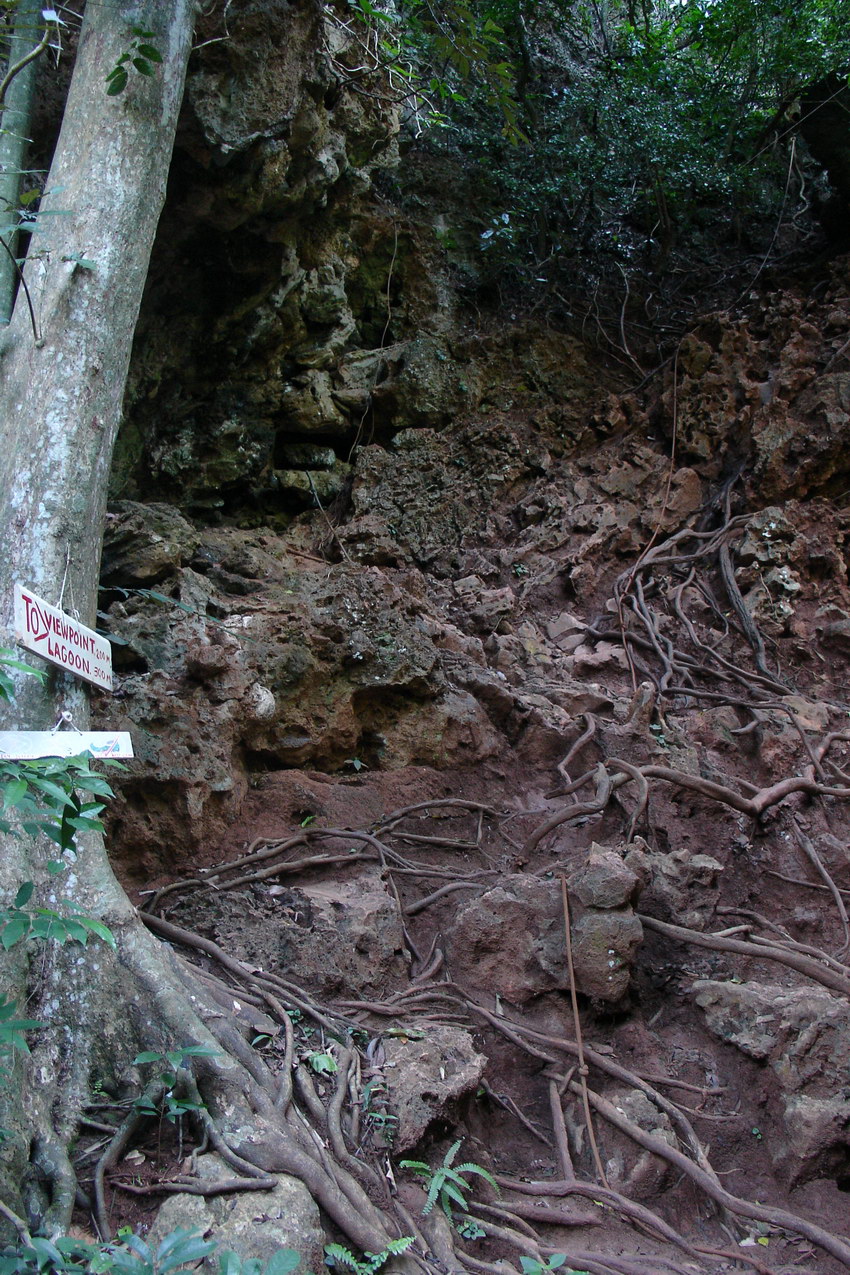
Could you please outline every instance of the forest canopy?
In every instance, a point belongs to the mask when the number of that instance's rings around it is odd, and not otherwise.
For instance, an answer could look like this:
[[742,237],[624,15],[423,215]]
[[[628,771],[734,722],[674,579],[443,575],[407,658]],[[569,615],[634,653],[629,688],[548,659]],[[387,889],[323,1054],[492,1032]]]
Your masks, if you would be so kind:
[[[850,0],[660,0],[497,0],[472,6],[460,0],[399,0],[381,10],[370,0],[355,0],[359,13],[380,26],[385,57],[414,71],[410,128],[422,144],[462,156],[482,190],[480,245],[496,269],[514,268],[529,279],[554,280],[576,273],[656,273],[681,255],[711,261],[719,252],[761,252],[775,238],[778,218],[805,235],[809,210],[829,205],[830,188],[800,137],[815,140],[824,106],[845,97],[850,59]],[[431,107],[430,126],[423,126],[423,99]]]

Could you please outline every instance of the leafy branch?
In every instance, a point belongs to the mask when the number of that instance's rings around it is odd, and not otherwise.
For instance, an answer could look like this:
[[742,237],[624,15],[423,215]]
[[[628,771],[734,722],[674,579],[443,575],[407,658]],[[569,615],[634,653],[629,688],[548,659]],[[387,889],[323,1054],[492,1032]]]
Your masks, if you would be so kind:
[[131,32],[133,39],[130,45],[119,58],[115,66],[106,77],[106,93],[111,96],[118,96],[125,90],[129,81],[129,68],[133,67],[139,74],[151,78],[154,74],[154,64],[162,63],[163,59],[160,50],[151,42],[155,37],[155,33],[133,25]]
[[41,38],[37,44],[15,63],[8,68],[0,84],[0,114],[4,109],[7,90],[13,79],[23,71],[25,67],[38,58],[48,46],[51,33],[58,25],[65,25],[54,10],[45,8],[42,12],[45,23]]

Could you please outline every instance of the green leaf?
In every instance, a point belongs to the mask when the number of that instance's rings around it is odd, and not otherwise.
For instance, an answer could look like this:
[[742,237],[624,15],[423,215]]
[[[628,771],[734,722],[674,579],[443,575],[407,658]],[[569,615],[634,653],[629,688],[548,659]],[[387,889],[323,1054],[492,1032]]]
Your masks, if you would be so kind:
[[27,793],[28,789],[28,784],[25,779],[20,778],[11,781],[3,785],[2,793],[4,808],[13,808],[19,805],[21,801]]
[[289,1248],[281,1249],[274,1253],[267,1263],[265,1268],[264,1275],[288,1275],[298,1267],[300,1260],[300,1256],[298,1252]]
[[64,852],[74,849],[73,837],[68,835],[64,835],[61,828],[57,828],[55,824],[43,822],[40,827],[35,830],[40,831],[56,844]]
[[71,818],[66,821],[69,826],[74,829],[80,831],[100,831],[104,828],[102,822],[98,819],[92,819],[78,816]]
[[84,791],[111,798],[114,794],[109,784],[102,776],[90,771],[85,771],[75,776],[75,786]]
[[146,76],[153,76],[154,73],[151,64],[146,60],[140,57],[133,57],[132,62],[137,71]]
[[140,54],[151,62],[161,63],[163,60],[162,55],[158,49],[154,46],[149,44],[139,44],[137,47]]
[[54,782],[39,775],[32,775],[30,779],[30,785],[35,788],[45,796],[51,799],[60,810],[69,804],[69,789],[64,789]]
[[457,1167],[453,1172],[457,1174],[474,1174],[481,1177],[489,1183],[498,1194],[498,1186],[492,1175],[485,1169],[481,1166],[471,1162],[467,1162]]
[[35,889],[34,883],[30,881],[26,881],[20,885],[15,897],[14,904],[14,908],[24,908],[31,898]]
[[107,95],[116,96],[122,93],[126,88],[128,81],[127,73],[122,68],[116,67],[114,71],[107,78]]
[[81,269],[92,270],[96,267],[96,262],[92,259],[85,258],[81,253],[74,253],[61,256],[61,260],[67,262],[73,263]]
[[56,1265],[60,1270],[64,1266],[62,1255],[52,1242],[45,1238],[36,1236],[31,1238],[31,1244],[39,1259],[38,1265],[40,1270],[43,1266]]
[[456,1204],[461,1211],[466,1211],[467,1207],[467,1202],[465,1197],[461,1190],[452,1182],[445,1178],[440,1188],[440,1194],[444,1208],[447,1212],[451,1211],[446,1207],[446,1201],[450,1201]]
[[108,927],[95,919],[90,917],[78,917],[79,921],[82,926],[103,941],[114,950],[116,947],[116,941],[114,936]]
[[389,1241],[387,1246],[387,1250],[390,1254],[399,1255],[403,1253],[415,1243],[415,1237],[411,1236],[405,1236]]
[[142,1096],[134,1100],[132,1105],[135,1110],[144,1115],[155,1116],[159,1116],[159,1110],[149,1097]]
[[169,1256],[163,1258],[161,1245],[157,1255],[157,1264],[160,1275],[164,1275],[178,1267],[183,1267],[204,1257],[215,1249],[215,1243],[204,1241],[199,1235],[184,1238],[175,1246]]
[[0,941],[3,947],[7,951],[26,936],[30,928],[30,919],[26,916],[18,916],[13,918],[4,925],[0,934]]
[[140,1237],[129,1231],[129,1228],[124,1228],[120,1233],[124,1243],[128,1249],[136,1253],[147,1263],[152,1265],[153,1257],[152,1251],[149,1245],[143,1241]]
[[[13,657],[12,651],[8,648],[2,648],[0,651],[0,665],[16,670],[35,677],[43,683],[45,681],[46,675],[43,670],[37,669],[30,666]],[[36,192],[39,194],[43,192]]]
[[16,1002],[12,1000],[8,1000],[4,997],[0,996],[0,1022],[4,1021],[12,1016],[17,1010]]

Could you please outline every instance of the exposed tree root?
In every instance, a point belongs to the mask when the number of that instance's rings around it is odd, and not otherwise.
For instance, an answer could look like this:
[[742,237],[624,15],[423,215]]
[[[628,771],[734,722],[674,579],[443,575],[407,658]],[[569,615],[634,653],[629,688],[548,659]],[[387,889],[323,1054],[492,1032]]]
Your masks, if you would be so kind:
[[[726,1191],[689,1158],[663,1140],[643,1130],[625,1118],[614,1105],[600,1095],[590,1092],[591,1105],[608,1121],[646,1149],[671,1163],[698,1185],[712,1199],[739,1216],[767,1223],[772,1226],[803,1236],[850,1269],[850,1243],[799,1216],[778,1208],[739,1198]],[[580,1091],[573,1081],[569,1087],[576,1092]]]
[[[734,1260],[765,1275],[771,1270],[759,1255],[695,1244],[649,1208],[577,1173],[562,1105],[563,1092],[580,1096],[590,1137],[595,1141],[591,1111],[683,1173],[720,1211],[734,1231],[735,1219],[765,1222],[806,1238],[850,1269],[850,1242],[785,1211],[738,1198],[725,1190],[683,1110],[660,1093],[658,1086],[684,1087],[705,1097],[723,1088],[692,1086],[674,1077],[642,1077],[584,1042],[570,954],[569,901],[564,883],[565,954],[572,992],[575,1040],[548,1035],[476,1004],[443,974],[443,955],[435,940],[418,958],[420,972],[410,986],[381,1001],[345,1001],[330,1009],[274,973],[253,970],[212,943],[155,916],[144,918],[158,934],[214,960],[237,985],[232,995],[265,1006],[284,1030],[284,1066],[272,1080],[261,1061],[246,1067],[252,1081],[247,1091],[255,1117],[282,1125],[288,1139],[286,1150],[262,1151],[235,1144],[231,1150],[263,1170],[295,1172],[353,1243],[365,1248],[366,1228],[351,1224],[352,1211],[367,1222],[370,1251],[413,1221],[394,1200],[383,1172],[363,1159],[357,1110],[358,1053],[350,1034],[364,1014],[386,1019],[415,1016],[424,1023],[437,1011],[442,1019],[468,1024],[471,1017],[498,1032],[546,1067],[552,1137],[541,1136],[556,1149],[561,1179],[537,1184],[497,1178],[516,1198],[470,1203],[470,1209],[490,1237],[544,1263],[551,1251],[538,1227],[577,1224],[556,1202],[570,1196],[598,1202],[658,1241],[675,1247],[707,1274],[705,1260]],[[334,839],[360,840],[365,850],[343,856],[345,862],[372,860],[401,882],[437,880],[441,884],[403,909],[409,917],[460,889],[487,889],[499,875],[490,867],[462,874],[412,859],[387,842],[393,837],[407,846],[467,853],[481,848],[481,818],[498,819],[495,810],[458,802],[454,810],[480,820],[474,836],[435,837],[411,831],[404,821],[429,815],[431,802],[388,815],[377,834],[333,829],[304,830],[296,837],[261,843],[250,853],[159,894],[158,900],[201,887],[223,890],[282,875],[334,866],[341,861]],[[533,849],[554,826],[605,806],[613,793],[630,784],[638,787],[638,803],[630,814],[629,836],[646,809],[652,780],[670,783],[755,817],[794,793],[850,797],[850,790],[822,783],[820,765],[837,733],[808,748],[809,771],[760,790],[741,782],[747,792],[669,768],[609,759],[572,782],[567,767],[599,733],[590,717],[558,769],[569,791],[595,780],[596,797],[551,815],[527,840],[525,849]],[[778,932],[770,938],[707,934],[643,917],[643,925],[673,939],[757,959],[775,960],[835,991],[850,992],[850,966]],[[586,1085],[589,1069],[642,1092],[668,1117],[681,1140],[681,1151],[639,1129],[623,1116],[614,1122],[615,1105]],[[337,1040],[338,1075],[329,1095],[320,1095],[307,1069],[296,1064],[290,1008],[298,1008]],[[671,1260],[637,1254],[612,1256],[576,1249],[567,1258],[577,1268],[609,1275],[648,1275],[652,1271],[687,1269]],[[471,1270],[497,1269],[491,1262],[467,1252],[461,1239],[454,1237],[455,1261]],[[521,1206],[524,1193],[548,1198],[543,1210]],[[410,1257],[428,1266],[428,1246],[422,1239]],[[287,857],[319,842],[328,844],[327,852]],[[204,1096],[207,1060],[197,1060],[198,1085]],[[213,1128],[218,1128],[215,1103],[207,1098]],[[514,1106],[515,1114],[536,1137],[540,1134]],[[597,1175],[603,1177],[601,1155],[596,1150]],[[577,1067],[564,1069],[565,1054]]]
[[850,997],[850,971],[844,976],[823,963],[819,962],[790,948],[764,943],[748,942],[720,935],[708,934],[668,923],[642,914],[639,918],[645,927],[673,939],[712,950],[733,953],[754,959],[774,961],[793,969],[832,990]]

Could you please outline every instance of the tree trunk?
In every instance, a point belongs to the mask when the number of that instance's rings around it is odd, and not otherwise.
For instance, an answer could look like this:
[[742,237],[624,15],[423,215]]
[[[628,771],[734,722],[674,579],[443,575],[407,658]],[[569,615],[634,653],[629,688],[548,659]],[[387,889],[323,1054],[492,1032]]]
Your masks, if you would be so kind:
[[[27,153],[36,79],[38,51],[43,45],[47,36],[42,18],[42,0],[18,0],[18,7],[14,14],[6,76],[13,75],[0,102],[2,131],[0,135],[0,216],[7,225],[15,221],[19,207],[23,163]],[[8,250],[0,249],[0,325],[7,325],[11,317],[18,277],[14,259],[18,250],[18,233],[14,229],[3,236]]]
[[[169,165],[191,36],[191,0],[101,0],[88,8],[45,206],[67,214],[53,218],[47,251],[28,261],[26,272],[35,310],[36,335],[22,293],[0,347],[2,390],[0,505],[0,645],[13,645],[13,584],[16,580],[93,626],[108,478],[135,326]],[[354,1245],[378,1253],[399,1230],[331,1153],[292,1101],[286,1076],[278,1083],[215,1004],[210,1007],[188,968],[148,932],[112,873],[101,837],[80,834],[77,859],[63,876],[51,879],[45,869],[56,848],[27,838],[6,838],[0,863],[0,905],[8,905],[23,880],[36,883],[39,904],[62,910],[65,900],[110,927],[117,944],[114,953],[102,942],[17,944],[0,973],[0,991],[45,1026],[30,1038],[32,1053],[11,1084],[0,1088],[0,1122],[11,1134],[0,1146],[0,1201],[33,1229],[56,1235],[68,1227],[76,1185],[68,1149],[93,1086],[128,1097],[141,1094],[142,1078],[132,1060],[138,1052],[203,1046],[209,1055],[192,1057],[192,1078],[205,1104],[200,1115],[216,1146],[242,1176],[258,1175],[260,1185],[274,1185],[269,1172],[298,1175]],[[66,709],[80,729],[88,726],[88,694],[81,683],[53,669],[45,689],[21,674],[16,701],[3,726],[44,730]],[[104,80],[132,39],[132,26],[150,29],[164,60],[151,79],[133,72],[124,95],[107,98]],[[102,1230],[111,1223],[101,1208]]]
[[[19,296],[12,322],[0,343],[3,395],[0,441],[4,464],[0,490],[0,553],[5,577],[0,622],[8,630],[11,624],[11,584],[16,578],[55,603],[65,579],[64,606],[78,610],[85,624],[93,622],[108,477],[119,422],[132,341],[167,179],[190,45],[192,0],[103,0],[87,9],[66,110],[41,212],[50,232],[35,239],[26,270],[39,338],[34,337],[25,299]],[[131,27],[144,26],[153,31],[164,61],[151,78],[133,72],[125,94],[110,99],[105,93],[105,77],[132,40]],[[27,710],[50,718],[55,702],[37,704],[31,695]],[[74,709],[83,714],[82,696],[74,695]],[[71,687],[59,685],[60,699]]]
[[[13,646],[13,584],[17,580],[93,625],[109,469],[120,417],[131,345],[168,173],[192,34],[192,0],[103,0],[87,9],[67,106],[43,205],[51,229],[25,267],[39,331],[35,336],[23,293],[0,343],[2,385],[0,503],[0,644]],[[61,950],[49,944],[27,976],[24,952],[4,971],[7,994],[23,992],[49,1026],[33,1053],[27,1104],[18,1103],[15,1084],[2,1092],[11,1137],[2,1148],[8,1200],[25,1209],[31,1223],[61,1228],[69,1217],[74,1185],[62,1145],[73,1132],[94,1059],[94,1026],[103,1014],[103,1046],[118,1047],[109,1030],[107,961],[75,944]],[[56,893],[125,934],[131,948],[143,942],[148,962],[154,960],[154,943],[141,934],[132,908],[112,876],[101,839],[89,836],[74,867],[51,888],[45,873],[46,845],[22,836],[6,839],[0,864],[0,897],[8,904],[22,880],[36,881],[43,903]],[[51,725],[65,708],[82,730],[88,723],[88,694],[77,680],[53,670],[43,688],[33,678],[19,678],[18,696],[3,725],[35,730]],[[164,61],[154,77],[133,74],[125,94],[108,98],[104,79],[131,41],[133,25],[153,30]],[[33,1189],[37,1174],[46,1180],[45,1191]]]

